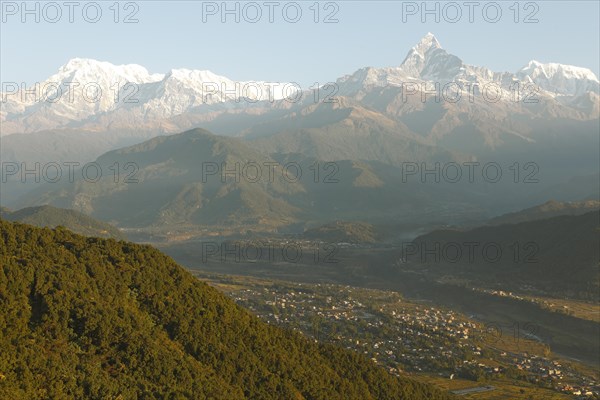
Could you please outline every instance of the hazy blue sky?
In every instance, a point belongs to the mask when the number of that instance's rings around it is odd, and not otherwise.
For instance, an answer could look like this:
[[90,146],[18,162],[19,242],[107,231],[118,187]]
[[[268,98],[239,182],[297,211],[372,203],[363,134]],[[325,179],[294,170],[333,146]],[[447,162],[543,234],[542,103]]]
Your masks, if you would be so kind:
[[[234,21],[235,15],[227,15],[227,22],[221,22],[221,2],[181,1],[140,1],[119,3],[118,23],[114,22],[114,1],[98,1],[102,14],[97,23],[87,22],[82,16],[85,5],[88,21],[95,18],[95,4],[80,0],[74,10],[74,23],[69,23],[69,9],[62,0],[56,1],[62,14],[58,20],[54,5],[44,7],[47,2],[38,2],[40,23],[35,21],[36,14],[22,15],[21,1],[13,2],[1,0],[2,20],[0,36],[0,80],[31,83],[48,77],[73,57],[92,58],[117,64],[136,63],[147,67],[150,72],[166,72],[172,68],[206,69],[239,80],[297,81],[302,85],[329,81],[364,66],[393,66],[401,63],[409,49],[428,31],[434,33],[444,48],[471,64],[483,65],[497,71],[515,71],[532,59],[544,62],[557,62],[590,68],[599,75],[599,1],[556,1],[518,2],[519,22],[515,23],[514,1],[478,1],[473,15],[474,21],[469,22],[469,10],[464,1],[456,1],[463,16],[458,19],[455,6],[444,6],[449,2],[438,2],[440,22],[434,21],[435,15],[421,15],[421,2],[389,1],[355,1],[319,2],[319,23],[314,22],[314,1],[298,1],[302,14],[297,24],[286,21],[282,12],[285,5],[288,21],[295,18],[295,5],[285,1],[278,1],[273,13],[274,23],[269,22],[269,8],[264,1],[257,1],[263,17],[255,24],[247,21],[256,17],[256,8],[239,1],[240,23]],[[501,7],[502,15],[497,23],[485,21],[495,19],[495,3]],[[124,16],[134,11],[137,23],[123,23]],[[203,15],[203,10],[216,5],[219,9],[216,15]],[[333,12],[337,23],[324,23],[325,16]],[[532,13],[539,22],[525,23],[526,17]],[[412,6],[420,7],[415,15],[408,14]],[[427,7],[434,8],[437,2],[428,2]],[[29,2],[27,7],[34,9],[36,2]],[[228,7],[233,8],[236,2],[229,2]]]

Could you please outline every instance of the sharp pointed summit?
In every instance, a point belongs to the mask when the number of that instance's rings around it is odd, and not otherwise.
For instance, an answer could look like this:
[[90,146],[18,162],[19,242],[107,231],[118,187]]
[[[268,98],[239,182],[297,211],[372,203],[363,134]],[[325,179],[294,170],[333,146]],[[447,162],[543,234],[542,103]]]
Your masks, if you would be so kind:
[[431,77],[438,77],[446,73],[440,69],[450,68],[454,74],[462,65],[462,61],[457,57],[447,53],[442,47],[434,35],[430,31],[409,51],[401,66],[408,76],[415,78],[421,78],[427,75]]
[[412,48],[422,54],[424,54],[428,51],[432,49],[441,49],[442,47],[437,39],[433,33],[429,32]]
[[433,33],[428,32],[417,44],[410,49],[403,63],[404,65],[412,58],[425,59],[427,55],[433,51],[438,50],[443,50],[439,42]]

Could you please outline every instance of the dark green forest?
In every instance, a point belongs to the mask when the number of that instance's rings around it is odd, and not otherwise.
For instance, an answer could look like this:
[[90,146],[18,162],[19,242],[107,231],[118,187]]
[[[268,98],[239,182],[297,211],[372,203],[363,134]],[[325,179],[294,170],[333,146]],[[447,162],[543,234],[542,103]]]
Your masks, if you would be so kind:
[[41,228],[0,220],[0,399],[20,400],[51,399],[322,399],[330,400],[447,399],[452,396],[423,383],[394,377],[362,356],[341,348],[313,343],[295,331],[286,331],[267,324],[240,307],[217,290],[200,281],[155,248],[121,241],[79,236],[64,228]]
[[[465,277],[483,286],[499,285],[505,289],[519,290],[520,287],[528,286],[544,293],[595,302],[600,301],[600,270],[598,269],[600,257],[600,213],[596,210],[579,215],[562,215],[549,218],[502,225],[477,227],[471,230],[437,230],[418,237],[413,241],[419,249],[432,249],[437,246],[441,249],[449,246],[448,257],[442,257],[430,268],[435,272]],[[482,248],[492,243],[496,248],[486,260]],[[479,246],[470,260],[465,242]],[[452,259],[459,258],[450,246],[458,247],[463,253],[458,261]],[[426,264],[426,257],[412,257],[415,261]],[[429,261],[435,261],[433,257],[429,257]]]

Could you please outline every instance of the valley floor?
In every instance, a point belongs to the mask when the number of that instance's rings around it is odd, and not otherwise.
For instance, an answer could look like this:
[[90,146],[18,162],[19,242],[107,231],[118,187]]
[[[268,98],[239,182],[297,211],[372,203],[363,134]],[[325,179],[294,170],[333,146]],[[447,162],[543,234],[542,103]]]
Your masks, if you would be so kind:
[[226,293],[239,304],[249,309],[270,323],[300,331],[318,341],[332,342],[366,355],[391,373],[397,375],[409,375],[454,392],[467,399],[559,399],[600,397],[600,378],[596,371],[580,363],[564,360],[552,352],[548,346],[527,337],[526,328],[515,326],[509,331],[498,325],[481,322],[445,307],[440,307],[430,302],[407,300],[397,291],[368,289],[345,285],[295,283],[287,281],[261,279],[250,277],[211,274],[196,272],[197,276]]

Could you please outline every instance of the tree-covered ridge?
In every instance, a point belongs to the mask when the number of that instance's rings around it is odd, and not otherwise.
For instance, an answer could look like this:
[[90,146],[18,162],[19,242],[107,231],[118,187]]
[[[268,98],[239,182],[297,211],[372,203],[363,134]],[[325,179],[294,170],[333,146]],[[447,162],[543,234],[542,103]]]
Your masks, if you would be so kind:
[[[434,231],[418,237],[412,242],[420,249],[449,248],[446,246],[462,246],[463,256],[459,259],[449,249],[447,257],[439,257],[439,261],[432,263],[433,257],[429,257],[429,262],[445,274],[451,273],[455,276],[465,277],[489,286],[501,284],[504,289],[514,290],[526,286],[564,297],[582,299],[598,302],[600,298],[600,272],[598,265],[600,258],[600,250],[598,243],[600,236],[600,213],[596,210],[580,215],[564,215],[516,223],[493,226],[484,226],[464,231],[447,229]],[[491,244],[497,249],[494,255],[490,250],[489,255],[480,250],[485,246]],[[466,250],[468,242],[473,246],[479,246],[473,253],[472,260]],[[427,263],[427,256],[412,258],[418,262]]]
[[488,221],[488,225],[512,224],[550,218],[558,216],[567,215],[577,216],[600,209],[600,200],[592,199],[587,200],[571,202],[562,202],[550,200],[542,204],[519,211],[501,215]]
[[100,221],[78,211],[67,209],[59,208],[47,205],[33,207],[28,207],[12,212],[7,209],[0,210],[0,217],[9,221],[13,221],[20,222],[40,227],[47,227],[54,228],[58,226],[63,226],[76,233],[87,236],[91,236],[120,239],[125,239],[125,237],[118,228],[108,223]]
[[0,386],[0,398],[15,399],[301,399],[443,399],[451,397],[430,386],[405,379],[397,379],[359,355],[336,347],[318,345],[293,332],[281,330],[265,323],[238,306],[215,289],[196,279],[173,261],[153,248],[110,239],[86,238],[61,228],[53,230],[0,221]]
[[337,221],[306,230],[303,234],[303,238],[322,240],[326,242],[368,243],[375,243],[378,239],[378,235],[373,225],[362,222],[356,222]]

